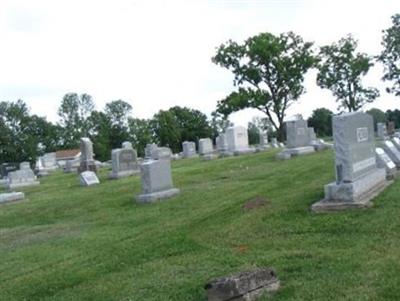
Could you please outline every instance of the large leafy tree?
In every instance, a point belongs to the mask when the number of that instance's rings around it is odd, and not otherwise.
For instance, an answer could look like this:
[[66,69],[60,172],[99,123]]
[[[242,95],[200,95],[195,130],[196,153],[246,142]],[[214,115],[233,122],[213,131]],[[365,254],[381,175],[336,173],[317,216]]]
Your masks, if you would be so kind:
[[128,103],[122,100],[116,100],[110,102],[106,104],[105,109],[105,114],[109,120],[111,125],[110,132],[110,142],[112,148],[117,148],[121,147],[121,143],[129,139],[128,123],[128,119],[132,113],[132,106]]
[[214,139],[221,133],[225,132],[226,128],[233,125],[233,124],[229,119],[227,115],[225,115],[221,114],[216,111],[215,111],[211,113],[211,118],[210,125],[212,133],[211,137]]
[[395,127],[398,128],[400,128],[400,110],[396,109],[394,110],[389,110],[386,112],[387,120],[388,121],[393,121],[395,123]]
[[217,50],[217,54],[212,58],[213,62],[232,71],[234,75],[234,84],[238,89],[217,103],[217,111],[225,115],[246,108],[256,108],[267,115],[272,125],[279,133],[279,138],[283,139],[283,121],[287,110],[304,92],[303,82],[305,73],[314,65],[315,61],[312,51],[312,43],[303,41],[302,37],[290,32],[276,36],[270,33],[262,33],[248,39],[242,44],[232,41],[222,44]]
[[144,156],[144,150],[147,144],[153,142],[153,133],[150,120],[144,119],[133,118],[129,118],[128,122],[129,126],[129,132],[130,140],[132,141],[135,148],[139,156]]
[[328,136],[332,136],[332,120],[333,112],[328,109],[324,108],[318,108],[313,111],[312,114],[308,120],[308,124],[309,126],[314,128],[316,135],[320,137]]
[[79,144],[79,140],[82,136],[86,136],[89,134],[90,124],[88,118],[94,109],[94,104],[93,100],[91,96],[87,94],[68,93],[64,96],[60,106],[58,110],[58,114],[60,118],[59,123],[63,130],[62,133],[62,144],[64,148],[68,148],[75,147]]
[[362,108],[365,104],[373,102],[379,96],[379,92],[376,88],[370,87],[364,87],[362,83],[362,77],[366,75],[370,68],[373,64],[372,57],[364,53],[356,53],[357,41],[350,35],[345,38],[338,40],[340,41],[329,46],[324,46],[320,48],[319,59],[317,81],[318,86],[331,90],[336,99],[339,103],[339,107],[351,111],[356,111]]
[[395,94],[396,96],[400,96],[400,14],[395,14],[392,18],[392,26],[389,28],[383,31],[383,36],[382,43],[383,49],[381,53],[378,58],[384,65],[384,72],[383,81],[392,81],[392,87],[387,87],[387,92]]
[[110,140],[112,135],[111,128],[111,122],[108,116],[103,112],[93,111],[88,119],[90,130],[89,135],[93,143],[93,149],[97,160],[105,161],[111,159],[111,152],[112,148]]
[[175,153],[181,149],[181,134],[179,125],[173,113],[174,112],[161,110],[156,114],[155,114],[151,121],[151,127],[154,134],[156,138],[154,142],[162,146],[167,146],[171,148]]

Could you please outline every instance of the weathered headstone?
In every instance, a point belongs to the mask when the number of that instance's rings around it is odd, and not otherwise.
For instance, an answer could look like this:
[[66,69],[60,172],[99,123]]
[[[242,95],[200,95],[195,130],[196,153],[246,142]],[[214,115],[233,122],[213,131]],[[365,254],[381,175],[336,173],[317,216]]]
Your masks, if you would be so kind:
[[237,126],[235,127],[231,127],[227,128],[226,133],[228,149],[228,151],[232,152],[236,155],[251,153],[255,151],[255,149],[250,148],[248,142],[248,133],[246,128],[241,126]]
[[286,127],[287,145],[287,149],[283,150],[285,154],[289,153],[292,156],[307,154],[315,152],[315,148],[311,144],[311,138],[315,138],[314,128],[308,128],[307,121],[300,119],[296,119],[298,120],[293,120],[285,122]]
[[345,114],[339,115],[333,117],[333,131],[335,155],[335,161],[336,181],[325,186],[325,198],[312,206],[312,211],[319,212],[341,210],[351,208],[362,208],[369,207],[372,203],[369,201],[387,186],[386,170],[377,168],[375,149],[373,121],[372,116],[361,112],[354,112]]
[[137,154],[135,150],[131,146],[131,144],[125,144],[125,147],[118,149],[112,150],[112,171],[109,176],[111,179],[116,179],[133,175],[139,173],[140,171],[137,160]]
[[397,173],[396,168],[396,166],[390,158],[385,152],[382,148],[376,148],[375,151],[376,155],[377,163],[378,168],[383,168],[386,170],[386,174],[388,179],[392,179]]
[[22,169],[8,173],[8,181],[7,185],[8,189],[11,189],[23,187],[37,185],[41,183],[36,179],[36,177],[32,169],[28,168],[26,164],[21,164],[20,167],[24,167]]
[[279,148],[280,146],[278,143],[277,138],[273,137],[272,139],[271,137],[271,146],[274,148]]
[[35,171],[37,175],[37,176],[41,177],[46,176],[49,174],[48,170],[43,166],[42,159],[39,157],[36,162],[35,167]]
[[65,161],[64,172],[67,173],[77,172],[79,168],[80,164],[80,159],[71,159],[73,160],[69,160]]
[[85,172],[81,172],[79,176],[80,178],[80,182],[81,186],[90,186],[98,184],[100,184],[100,182],[96,174],[92,171],[83,171]]
[[25,194],[22,192],[11,192],[9,193],[0,193],[0,204],[5,203],[17,201],[23,200],[25,198]]
[[166,159],[155,160],[149,159],[151,160],[147,160],[140,165],[141,173],[142,192],[137,198],[137,202],[141,203],[148,202],[153,202],[155,201],[169,198],[179,194],[179,189],[173,187],[173,185],[170,160]]
[[164,158],[165,159],[171,159],[172,157],[172,152],[170,148],[166,147],[159,147],[155,144],[153,143],[151,144],[147,144],[145,150],[145,159],[151,159],[156,160]]
[[18,170],[18,164],[16,163],[2,163],[0,166],[0,178],[6,178],[9,172],[10,172]]
[[122,148],[133,148],[132,143],[128,141],[126,141],[122,143]]
[[268,268],[266,269],[259,269],[243,272],[230,276],[216,279],[206,284],[205,288],[207,292],[208,301],[251,301],[258,300],[263,294],[275,292],[280,288],[280,282],[274,270]]
[[20,170],[27,169],[31,169],[30,164],[29,162],[21,162],[19,168],[20,166]]
[[86,171],[91,171],[96,172],[97,170],[96,164],[94,159],[93,146],[93,145],[90,139],[86,137],[84,137],[80,139],[80,148],[81,154],[80,163],[79,170],[78,168],[79,173]]
[[259,134],[259,142],[258,151],[268,150],[267,149],[269,148],[268,139],[268,135],[267,131],[266,131],[260,129]]
[[221,133],[216,139],[216,147],[220,157],[225,157],[234,155],[232,151],[231,153],[228,149],[228,145],[227,138],[225,133]]
[[50,153],[46,153],[40,158],[42,162],[43,167],[48,170],[53,170],[58,168],[57,163],[56,157],[56,153],[54,152]]
[[392,142],[399,151],[400,151],[400,138],[396,137],[393,137],[392,140]]
[[387,135],[386,124],[384,123],[377,123],[377,136],[378,138],[384,140]]
[[216,158],[216,156],[214,152],[214,149],[212,140],[209,138],[204,138],[199,140],[199,154],[203,160],[211,160]]
[[196,146],[195,142],[188,141],[184,141],[182,144],[183,153],[183,157],[185,158],[189,158],[197,156],[196,150]]
[[393,162],[394,162],[397,168],[400,168],[400,152],[393,143],[392,141],[387,140],[383,142],[383,147],[385,151]]

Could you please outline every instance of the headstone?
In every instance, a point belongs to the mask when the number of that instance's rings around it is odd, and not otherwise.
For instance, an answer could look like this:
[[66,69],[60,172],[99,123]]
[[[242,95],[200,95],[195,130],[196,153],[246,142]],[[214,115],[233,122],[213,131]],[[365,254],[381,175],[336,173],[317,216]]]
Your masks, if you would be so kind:
[[400,138],[396,137],[393,137],[392,140],[392,142],[399,151],[400,151]]
[[400,152],[393,143],[392,141],[387,140],[383,142],[383,147],[385,151],[390,158],[395,164],[397,168],[400,168]]
[[18,164],[16,163],[2,163],[0,166],[0,178],[6,178],[9,172],[10,172],[18,170]]
[[57,167],[56,153],[54,152],[50,153],[47,153],[42,156],[41,159],[43,167],[48,170],[56,169]]
[[382,148],[376,148],[375,150],[376,154],[377,164],[378,168],[384,168],[386,171],[387,177],[388,179],[392,179],[396,174],[396,166],[390,158],[385,152]]
[[220,157],[225,157],[234,155],[232,151],[231,153],[228,149],[228,145],[227,138],[225,133],[221,133],[216,139],[216,147]]
[[147,160],[140,165],[141,173],[142,192],[137,198],[137,202],[141,203],[148,202],[152,202],[172,197],[179,193],[179,189],[174,188],[173,186],[171,170],[171,165],[170,160],[166,159],[155,160],[149,159],[151,160]]
[[79,168],[80,164],[80,159],[73,159],[71,160],[67,160],[65,163],[64,172],[67,173],[77,172]]
[[204,287],[207,292],[208,301],[254,301],[259,299],[262,295],[274,292],[278,290],[280,286],[280,282],[274,270],[267,268],[265,269],[259,269],[243,272],[227,277],[219,278],[209,282]]
[[248,142],[248,133],[246,128],[241,126],[237,126],[235,127],[231,127],[227,128],[226,133],[227,140],[228,150],[236,155],[237,155],[254,152],[255,150],[250,148]]
[[185,158],[189,158],[194,157],[197,155],[196,152],[196,146],[195,142],[184,141],[182,144],[183,152],[183,157]]
[[11,189],[23,187],[37,185],[41,183],[36,179],[36,177],[33,171],[29,168],[27,168],[26,164],[24,164],[20,166],[24,168],[22,169],[8,173],[8,180],[9,180],[7,185],[8,189]]
[[395,132],[395,123],[393,121],[389,121],[387,125],[387,135],[392,136]]
[[259,144],[258,149],[259,151],[266,150],[269,148],[268,141],[268,135],[267,131],[261,130],[260,128],[259,135]]
[[159,147],[155,144],[153,143],[151,144],[147,144],[145,150],[145,159],[151,159],[156,160],[164,158],[165,159],[171,159],[172,157],[172,152],[170,148],[166,147]]
[[131,142],[127,141],[126,141],[122,143],[122,148],[128,148],[132,149],[133,147]]
[[22,200],[25,198],[25,194],[21,192],[11,192],[9,193],[0,193],[0,204],[5,203],[17,201]]
[[110,178],[115,179],[130,176],[136,174],[140,172],[137,160],[137,154],[135,150],[129,145],[125,144],[125,148],[117,149],[112,150],[112,171],[109,176]]
[[85,172],[81,172],[79,176],[80,178],[80,182],[81,186],[90,186],[98,184],[100,184],[100,182],[96,174],[92,171],[83,171]]
[[300,147],[309,146],[310,140],[310,134],[309,129],[307,123],[307,121],[300,119],[298,120],[294,120],[285,122],[286,126],[287,143],[286,143],[288,148],[293,148]]
[[387,186],[385,169],[377,168],[374,136],[373,119],[370,115],[360,112],[353,112],[339,115],[333,117],[333,135],[334,141],[336,181],[325,186],[325,198],[311,207],[314,212],[319,212],[341,210],[351,208],[362,208],[369,207],[372,203],[369,201]]
[[200,155],[204,155],[209,154],[214,152],[212,140],[209,138],[204,138],[199,140],[199,153]]
[[31,169],[30,164],[29,162],[21,162],[20,165],[20,170],[27,169]]
[[36,162],[35,167],[35,171],[37,175],[37,176],[41,177],[46,176],[49,174],[48,170],[43,166],[42,159],[39,157]]
[[280,146],[278,143],[277,138],[273,137],[275,138],[271,138],[271,146],[274,148],[279,148]]
[[378,138],[383,140],[387,136],[386,125],[385,123],[377,123],[377,136]]
[[96,164],[94,159],[93,146],[93,145],[90,139],[86,137],[84,137],[80,139],[80,149],[81,153],[80,164],[79,170],[78,168],[79,173],[86,171],[91,171],[96,172],[97,170]]
[[313,127],[308,127],[309,139],[309,141],[316,141],[317,139],[315,132]]

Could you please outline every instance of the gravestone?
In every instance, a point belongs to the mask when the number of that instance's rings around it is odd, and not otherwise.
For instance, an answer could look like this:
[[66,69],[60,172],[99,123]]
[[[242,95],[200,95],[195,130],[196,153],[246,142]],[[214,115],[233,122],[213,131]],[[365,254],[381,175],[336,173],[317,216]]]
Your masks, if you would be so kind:
[[392,140],[392,142],[399,151],[400,151],[400,138],[396,137],[393,137]]
[[23,200],[25,198],[25,194],[21,192],[10,192],[8,193],[0,193],[0,204],[5,203],[17,201]]
[[400,167],[400,152],[393,143],[392,141],[387,140],[383,142],[383,149],[394,163],[399,170]]
[[78,171],[80,173],[86,171],[91,171],[96,172],[97,170],[96,163],[94,159],[93,146],[93,145],[90,139],[86,137],[84,137],[80,139],[80,153],[81,151],[80,165]]
[[268,141],[268,135],[267,131],[261,130],[260,128],[259,135],[259,142],[258,151],[268,150],[267,149],[269,148]]
[[363,208],[371,206],[370,200],[386,187],[386,170],[377,168],[374,137],[373,119],[370,115],[360,112],[354,112],[345,114],[334,116],[332,121],[334,142],[336,181],[325,186],[325,198],[312,206],[312,210],[316,212],[333,211],[351,208]]
[[386,125],[385,123],[377,123],[377,136],[378,138],[383,140],[387,136]]
[[376,154],[377,164],[378,168],[383,168],[387,171],[386,172],[387,179],[391,179],[397,174],[396,167],[396,166],[390,158],[385,152],[382,148],[376,148],[375,150]]
[[274,148],[279,148],[280,146],[278,143],[277,138],[273,137],[275,138],[271,138],[271,146]]
[[18,164],[16,163],[2,163],[0,166],[0,178],[6,178],[9,172],[10,172],[18,170]]
[[149,202],[153,202],[159,200],[167,199],[179,194],[179,189],[174,188],[173,185],[171,170],[171,164],[169,159],[163,159],[155,160],[149,159],[144,162],[140,165],[141,173],[142,192],[137,198],[137,202],[142,203]]
[[137,155],[136,151],[132,148],[131,144],[125,144],[125,147],[118,149],[114,149],[111,154],[112,160],[112,171],[109,176],[112,179],[116,179],[129,176],[136,174],[140,172],[137,160]]
[[42,159],[39,157],[37,160],[35,165],[35,169],[37,176],[41,177],[49,175],[49,173],[47,169],[43,167]]
[[21,163],[20,167],[24,167],[22,169],[8,173],[8,181],[7,185],[8,189],[12,189],[29,186],[32,186],[40,184],[31,168],[27,168],[27,166],[24,161],[24,164]]
[[315,138],[314,128],[308,128],[307,121],[300,119],[296,119],[298,120],[293,120],[285,122],[286,128],[286,133],[287,141],[286,143],[287,149],[283,150],[285,154],[289,153],[292,156],[302,155],[311,153],[315,152],[315,148],[311,144],[311,138]]
[[21,169],[19,170],[27,169],[31,169],[30,164],[29,162],[21,162],[19,168]]
[[92,171],[83,171],[85,172],[81,172],[79,176],[80,178],[80,182],[81,186],[90,186],[98,184],[100,184],[100,182],[96,174]]
[[216,139],[216,147],[220,157],[224,157],[231,156],[234,154],[228,150],[228,145],[227,138],[225,133],[221,133]]
[[315,132],[313,127],[308,127],[309,139],[309,141],[316,141],[317,139]]
[[66,173],[68,173],[77,172],[79,168],[80,164],[80,159],[71,159],[73,160],[68,160],[65,162],[64,171]]
[[214,152],[212,140],[209,138],[204,138],[199,140],[199,153],[200,155],[204,155],[209,154]]
[[254,152],[255,150],[250,148],[248,142],[248,133],[246,128],[241,126],[237,126],[235,127],[231,127],[227,128],[226,132],[228,151],[232,152],[235,155],[250,153]]
[[195,142],[184,141],[182,144],[183,152],[183,157],[185,158],[189,158],[197,156],[196,151],[196,146]]
[[56,157],[56,153],[54,152],[50,153],[46,153],[40,158],[42,162],[43,168],[45,168],[47,170],[53,170],[58,168],[57,163]]
[[166,147],[159,147],[155,144],[153,143],[151,144],[147,144],[145,150],[145,159],[151,159],[156,160],[164,158],[165,159],[171,159],[172,157],[172,152],[170,148]]
[[131,142],[127,141],[126,141],[122,143],[122,148],[131,148],[132,150],[133,147]]
[[389,121],[387,125],[387,135],[391,136],[395,134],[395,123],[393,121]]

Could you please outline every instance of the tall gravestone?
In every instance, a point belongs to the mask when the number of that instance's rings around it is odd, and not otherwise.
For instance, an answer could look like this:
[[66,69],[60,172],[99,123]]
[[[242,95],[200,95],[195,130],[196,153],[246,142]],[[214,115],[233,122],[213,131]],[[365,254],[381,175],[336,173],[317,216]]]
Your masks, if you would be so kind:
[[189,158],[194,157],[197,155],[196,150],[196,146],[195,142],[185,141],[182,143],[183,153],[183,157],[185,158]]
[[145,161],[140,165],[141,173],[142,193],[136,198],[137,202],[141,203],[152,202],[169,198],[179,194],[179,189],[173,187],[172,175],[171,170],[171,164],[169,159],[162,158],[157,160],[150,159]]
[[80,173],[84,171],[91,171],[96,172],[97,170],[96,164],[94,159],[93,146],[93,145],[90,139],[86,137],[80,139],[80,149],[81,153],[80,164],[78,171]]
[[311,145],[312,139],[312,138],[316,138],[313,128],[309,128],[306,121],[302,119],[297,119],[285,122],[286,128],[287,147],[280,153],[276,155],[277,159],[289,159],[293,156],[307,154],[315,152],[315,148]]
[[237,155],[254,152],[254,149],[249,148],[248,139],[248,133],[246,128],[242,126],[234,126],[236,127],[231,127],[227,128],[226,133],[227,140],[228,150],[236,155]]
[[386,173],[384,169],[377,168],[375,149],[373,121],[372,116],[361,112],[355,112],[334,116],[332,120],[335,156],[335,161],[336,181],[325,186],[325,198],[312,206],[312,210],[316,212],[333,211],[351,208],[362,208],[369,207],[372,203],[369,201],[380,192],[387,185],[386,178]]
[[269,148],[268,139],[268,135],[267,131],[260,129],[259,134],[259,144],[258,149],[259,151],[266,150]]
[[122,148],[112,150],[111,157],[112,155],[112,171],[109,176],[112,179],[116,179],[130,176],[136,174],[140,172],[137,160],[137,154],[130,143],[124,143]]
[[199,155],[201,156],[202,160],[211,160],[216,158],[216,156],[215,154],[212,140],[209,138],[203,138],[199,140]]
[[225,157],[234,155],[233,154],[233,153],[229,151],[228,146],[227,138],[225,133],[221,133],[216,139],[216,147],[220,157]]
[[377,136],[378,138],[383,140],[387,136],[386,125],[385,123],[377,123]]

